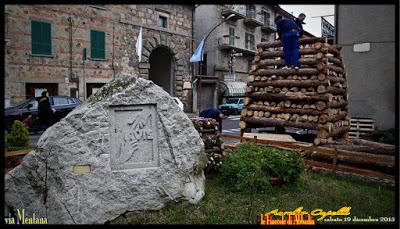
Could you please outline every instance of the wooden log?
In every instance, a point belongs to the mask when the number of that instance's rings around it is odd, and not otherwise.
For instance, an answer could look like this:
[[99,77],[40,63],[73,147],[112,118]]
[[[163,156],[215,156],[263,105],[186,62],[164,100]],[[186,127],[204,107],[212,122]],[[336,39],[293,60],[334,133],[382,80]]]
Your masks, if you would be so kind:
[[343,63],[342,62],[339,58],[328,56],[327,58],[328,62],[332,62],[334,64],[339,67],[343,67]]
[[308,129],[316,129],[318,126],[318,124],[311,123],[305,122],[297,122],[282,120],[274,118],[264,118],[246,117],[240,118],[247,123],[250,123],[261,127],[262,126],[276,126],[284,127],[284,126],[301,128]]
[[329,53],[330,53],[337,57],[340,57],[340,52],[336,47],[332,45],[324,44],[324,48],[326,48],[328,52]]
[[[303,38],[299,39],[299,45],[310,44],[312,44],[318,42],[325,43],[325,38],[321,37],[314,37],[310,38]],[[262,42],[258,44],[257,45],[257,49],[260,48],[265,49],[277,47],[282,47],[282,42],[280,41],[271,41],[269,42]]]
[[[245,108],[251,110],[255,110],[273,113],[280,113],[299,114],[315,115],[319,115],[324,114],[320,111],[319,111],[311,109],[307,109],[299,108],[301,109],[293,108],[285,108],[268,106],[252,104],[248,106]],[[292,104],[295,105],[297,104]]]
[[245,129],[246,127],[246,122],[242,121],[240,121],[239,124],[240,129]]
[[[282,101],[283,100],[295,100],[316,101],[329,101],[329,96],[325,94],[323,95],[313,92],[308,92],[304,93],[298,92],[288,92],[284,94],[263,93],[258,92],[254,92],[249,95],[252,99],[257,99],[262,100],[267,99],[278,100]],[[325,107],[321,110],[325,109],[326,105],[325,103]]]
[[325,74],[321,73],[319,74],[318,75],[318,80],[321,81],[325,81],[327,77],[326,76]]
[[343,112],[337,115],[330,115],[324,114],[319,117],[320,123],[324,124],[325,123],[330,122],[334,122],[345,119],[347,115],[347,112]]
[[325,68],[325,64],[324,64],[321,62],[319,62],[316,66],[316,68],[320,71],[324,70]]
[[283,87],[281,91],[284,92],[288,92],[290,90],[286,87]]
[[251,82],[253,82],[255,77],[254,75],[249,75],[248,77],[248,81]]
[[329,93],[335,95],[343,95],[347,93],[347,90],[343,88],[331,87],[327,87],[325,91],[325,93]]
[[326,91],[326,87],[323,85],[319,85],[317,88],[317,92],[320,93],[325,93]]
[[248,97],[245,97],[243,101],[244,105],[248,105],[251,101],[252,100]]
[[[315,68],[302,68],[302,69],[295,70],[297,69],[260,69],[254,72],[253,74],[259,77],[260,75],[264,76],[279,75],[284,76],[297,74],[306,75],[318,75],[321,71]],[[254,79],[257,80],[257,77]]]
[[241,116],[246,116],[247,114],[247,109],[245,108],[241,110]]
[[[258,68],[264,68],[268,66],[285,66],[285,60],[283,59],[263,59],[258,62]],[[313,66],[318,64],[320,61],[320,60],[313,57],[312,58],[308,57],[303,57],[305,58],[299,58],[298,62],[299,62],[300,65],[309,65]]]
[[261,79],[261,76],[260,75],[256,75],[255,73],[255,79],[253,80],[258,81],[262,80]]
[[344,69],[340,67],[338,67],[334,65],[328,65],[325,67],[331,71],[333,71],[337,73],[344,74]]
[[314,57],[314,58],[318,60],[322,60],[324,56],[324,54],[320,52],[319,52],[315,54]]
[[254,86],[247,86],[246,88],[246,92],[253,92],[254,90]]
[[324,110],[325,108],[326,110],[327,104],[325,102],[321,101],[317,101],[315,104],[316,109],[320,111]]
[[254,61],[256,62],[260,61],[261,58],[260,55],[255,55]]
[[248,84],[249,86],[258,87],[265,87],[269,86],[276,87],[315,87],[321,85],[327,85],[330,83],[326,80],[327,81],[313,80],[306,80],[302,81],[296,80],[274,80],[276,81],[272,81],[268,82],[266,81],[254,82],[249,82]]
[[[372,170],[376,170],[389,174],[393,174],[394,172],[394,163],[395,161],[393,157],[393,163],[388,162],[384,161],[379,161],[379,159],[375,157],[367,157],[368,154],[363,157],[358,153],[346,152],[348,153],[344,155],[339,153],[336,158],[337,162],[341,164],[348,165],[361,168],[367,168]],[[314,151],[311,155],[310,155],[313,160],[329,160],[333,159],[334,155],[333,154]]]
[[395,146],[393,145],[383,143],[379,143],[371,141],[360,139],[351,139],[350,142],[354,144],[362,145],[363,146],[367,146],[371,148],[371,150],[375,150],[381,152],[385,152],[385,153],[394,155],[395,153]]
[[264,117],[264,111],[259,111],[258,113],[258,117]]
[[288,108],[291,106],[291,101],[290,100],[286,100],[284,103],[284,105],[287,109]]
[[344,107],[348,105],[348,102],[344,100],[339,100],[341,101],[332,101],[328,102],[328,107],[331,108],[340,108]]
[[346,131],[347,133],[350,129],[350,126],[342,126],[335,128],[331,129],[331,131],[324,129],[322,129],[328,127],[326,126],[322,126],[324,127],[318,130],[318,132],[317,137],[320,138],[327,139],[329,137],[335,137],[345,133]]
[[[371,147],[366,145],[348,144],[343,144],[336,142],[321,142],[321,143],[324,147],[335,148],[348,151],[362,152],[367,153],[379,155],[395,155],[395,148],[391,149],[388,149],[376,147]],[[351,138],[350,143],[352,140]]]
[[323,45],[321,42],[316,42],[314,45],[314,48],[319,49],[320,49],[324,46]]
[[[299,50],[299,56],[304,55],[315,55],[319,53],[321,53],[322,54],[322,58],[321,55],[316,56],[314,57],[318,59],[322,59],[324,55],[323,56],[323,53],[328,51],[328,49],[324,48],[319,49],[311,48],[304,48]],[[263,51],[260,55],[262,60],[263,59],[271,58],[275,58],[279,57],[284,58],[284,52],[279,50],[280,51]]]
[[269,111],[265,111],[267,112],[264,112],[264,117],[268,118],[269,116],[270,118],[271,113]]
[[253,116],[254,111],[252,110],[247,110],[247,116],[251,117],[252,116]]

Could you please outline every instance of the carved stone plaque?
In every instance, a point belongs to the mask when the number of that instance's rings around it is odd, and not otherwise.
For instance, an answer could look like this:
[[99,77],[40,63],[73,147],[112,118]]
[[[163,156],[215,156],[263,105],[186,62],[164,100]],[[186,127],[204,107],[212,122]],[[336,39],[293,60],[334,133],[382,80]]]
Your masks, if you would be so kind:
[[110,162],[111,170],[121,170],[152,167],[158,167],[159,165],[158,145],[156,107],[154,104],[147,104],[144,105],[115,106],[111,107],[111,158]]

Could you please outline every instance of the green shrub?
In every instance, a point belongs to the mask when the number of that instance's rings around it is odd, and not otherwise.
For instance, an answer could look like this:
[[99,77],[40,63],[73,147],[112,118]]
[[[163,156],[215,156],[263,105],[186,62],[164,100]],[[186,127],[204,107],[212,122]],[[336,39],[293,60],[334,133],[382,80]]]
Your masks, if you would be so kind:
[[238,147],[230,154],[224,157],[221,171],[221,175],[226,184],[235,191],[251,191],[250,187],[262,192],[271,187],[269,179],[273,177],[278,177],[282,179],[285,184],[295,183],[304,169],[304,165],[301,156],[292,151],[284,150],[271,147],[263,147],[257,146],[251,143],[247,143]]
[[396,144],[396,140],[395,136],[396,136],[394,127],[389,129],[383,130],[376,130],[372,132],[367,133],[360,136],[360,138],[367,140],[384,143],[395,145]]
[[15,120],[12,126],[12,128],[7,140],[8,148],[23,147],[28,147],[29,145],[29,132],[27,127],[21,121]]
[[8,141],[9,137],[9,134],[7,130],[5,130],[4,135],[4,141],[5,151],[8,151],[8,147],[9,145],[8,146],[9,142],[8,144],[9,140]]

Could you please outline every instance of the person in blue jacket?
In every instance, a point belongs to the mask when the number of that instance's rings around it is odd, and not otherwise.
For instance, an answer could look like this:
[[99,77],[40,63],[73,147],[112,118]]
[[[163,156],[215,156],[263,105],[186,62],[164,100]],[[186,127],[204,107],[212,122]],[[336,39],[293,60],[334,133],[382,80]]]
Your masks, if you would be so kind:
[[300,14],[299,17],[294,20],[288,19],[284,19],[280,16],[276,17],[275,22],[277,26],[278,40],[282,40],[285,59],[285,64],[286,66],[282,69],[286,69],[291,68],[299,69],[299,61],[298,63],[299,55],[299,37],[303,36],[303,31],[302,27],[303,21],[305,18],[305,14]]
[[219,124],[219,131],[222,132],[222,120],[227,118],[228,116],[227,112],[221,112],[220,110],[213,108],[208,108],[210,109],[206,109],[200,112],[199,117],[207,118],[211,118],[216,120]]
[[299,35],[300,38],[303,37],[304,33],[302,25],[305,24],[304,21],[306,17],[307,16],[303,13],[301,13],[295,20],[296,23],[300,30]]

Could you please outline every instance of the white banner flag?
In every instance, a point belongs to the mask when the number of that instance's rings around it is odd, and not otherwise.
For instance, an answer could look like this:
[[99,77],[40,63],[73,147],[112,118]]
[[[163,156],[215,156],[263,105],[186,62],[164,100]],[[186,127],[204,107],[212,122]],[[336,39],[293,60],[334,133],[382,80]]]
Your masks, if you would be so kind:
[[138,57],[138,61],[141,62],[142,48],[142,27],[140,27],[140,31],[136,42],[136,54]]

